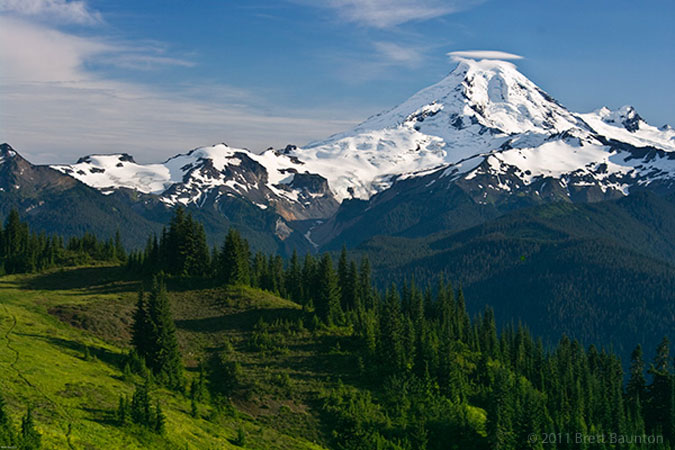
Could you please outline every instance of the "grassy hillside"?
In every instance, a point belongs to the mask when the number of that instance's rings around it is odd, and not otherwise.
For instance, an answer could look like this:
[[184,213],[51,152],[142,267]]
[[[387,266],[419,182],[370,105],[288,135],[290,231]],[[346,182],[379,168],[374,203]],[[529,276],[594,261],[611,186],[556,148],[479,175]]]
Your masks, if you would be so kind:
[[[440,286],[436,295],[411,286],[387,292],[383,298],[369,289],[362,292],[359,310],[344,309],[344,317],[320,322],[312,311],[270,293],[246,286],[213,287],[213,280],[193,279],[169,282],[168,300],[177,329],[178,344],[189,387],[185,394],[149,384],[152,409],[157,400],[165,417],[165,432],[156,433],[136,419],[123,425],[116,412],[121,395],[129,398],[145,380],[129,371],[128,343],[140,282],[128,280],[128,272],[118,267],[76,267],[34,275],[0,277],[0,390],[15,425],[30,404],[44,448],[150,448],[361,449],[420,450],[522,448],[529,436],[569,429],[578,418],[598,432],[654,432],[671,426],[667,416],[649,413],[634,420],[629,416],[641,399],[624,390],[620,360],[614,355],[564,338],[550,352],[524,328],[507,327],[499,334],[492,309],[471,321],[462,292]],[[669,406],[669,399],[659,389],[673,378],[667,340],[658,348],[663,372],[651,373],[652,382],[644,387],[649,412]],[[665,438],[673,442],[675,431],[669,427]],[[635,373],[644,374],[642,362]]]
[[[197,363],[209,352],[227,350],[241,365],[241,385],[232,410],[217,414],[206,404],[198,404],[198,418],[192,417],[190,401],[186,396],[155,388],[151,397],[158,399],[167,417],[166,436],[161,436],[116,424],[114,413],[120,394],[130,395],[141,378],[125,376],[119,367],[128,341],[130,318],[138,286],[135,282],[120,281],[119,268],[100,267],[72,269],[40,275],[0,277],[0,344],[1,388],[16,425],[28,404],[33,404],[36,422],[46,448],[230,448],[238,448],[234,443],[241,427],[245,431],[247,448],[321,448],[321,437],[307,401],[317,388],[318,380],[328,376],[329,365],[322,371],[304,361],[302,345],[292,341],[267,352],[251,351],[246,338],[259,318],[293,317],[299,308],[295,304],[249,288],[186,290],[172,293],[172,303],[179,330],[179,338],[189,375],[193,376]],[[322,346],[322,337],[312,341]],[[302,339],[303,331],[297,334],[299,343]]]

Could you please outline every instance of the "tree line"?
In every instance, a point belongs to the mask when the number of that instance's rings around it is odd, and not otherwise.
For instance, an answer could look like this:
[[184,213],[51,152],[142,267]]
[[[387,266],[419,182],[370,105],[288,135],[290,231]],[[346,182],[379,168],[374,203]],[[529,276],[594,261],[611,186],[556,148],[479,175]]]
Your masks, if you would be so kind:
[[49,236],[31,231],[27,223],[21,221],[18,211],[13,208],[6,219],[4,225],[0,223],[0,275],[7,274],[39,272],[50,268],[77,265],[96,261],[117,262],[126,262],[127,253],[122,244],[119,232],[113,238],[106,240],[100,240],[94,235],[87,233],[80,237],[72,237],[66,241],[63,237],[57,235]]

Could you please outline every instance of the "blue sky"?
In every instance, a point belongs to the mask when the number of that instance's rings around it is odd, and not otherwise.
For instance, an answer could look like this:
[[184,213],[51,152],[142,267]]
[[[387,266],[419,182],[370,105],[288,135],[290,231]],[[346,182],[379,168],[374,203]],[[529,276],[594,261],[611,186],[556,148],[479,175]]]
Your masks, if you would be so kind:
[[158,161],[197,146],[223,142],[256,150],[308,142],[347,128],[373,114],[396,105],[416,91],[439,80],[454,67],[446,53],[465,50],[500,50],[524,56],[516,62],[520,70],[570,109],[583,113],[603,106],[616,107],[631,103],[652,124],[674,123],[675,3],[664,1],[594,1],[354,0],[199,1],[159,0],[130,1],[0,0],[0,137],[35,162],[69,162],[88,153],[129,152],[140,161]]

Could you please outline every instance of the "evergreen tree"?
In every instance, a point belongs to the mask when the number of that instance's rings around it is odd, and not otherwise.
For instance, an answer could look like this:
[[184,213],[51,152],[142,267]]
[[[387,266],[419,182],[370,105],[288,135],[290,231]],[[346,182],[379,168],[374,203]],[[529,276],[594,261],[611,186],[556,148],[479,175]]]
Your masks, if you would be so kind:
[[348,282],[348,272],[349,268],[348,264],[346,246],[343,244],[338,262],[337,274],[338,280],[338,285],[340,292],[341,304],[341,308],[345,311],[351,309],[348,288],[347,286]]
[[343,315],[340,305],[339,288],[338,290],[337,278],[333,269],[331,257],[327,254],[322,257],[318,266],[316,275],[317,279],[316,308],[317,313],[320,319],[329,325],[342,323]]
[[669,343],[668,337],[664,337],[657,347],[655,359],[649,371],[652,376],[652,382],[649,387],[649,393],[648,408],[645,413],[647,423],[649,431],[663,434],[664,438],[671,442],[675,442],[675,394],[674,377],[672,371]]
[[41,434],[36,430],[33,417],[32,409],[29,405],[26,415],[22,418],[21,431],[21,448],[27,450],[33,450],[41,448]]
[[156,403],[154,415],[154,421],[153,428],[156,433],[161,434],[165,434],[166,419],[165,415],[164,415],[158,400]]
[[363,257],[360,262],[359,275],[360,294],[362,302],[365,308],[371,309],[375,308],[375,296],[373,292],[371,274],[371,268],[369,260],[367,257]]
[[17,445],[17,437],[16,430],[12,421],[8,414],[7,414],[5,401],[3,396],[0,393],[0,445],[7,447],[11,447]]
[[635,421],[642,418],[642,406],[647,399],[647,393],[646,380],[644,374],[645,362],[644,364],[642,347],[639,344],[633,351],[631,355],[631,360],[629,372],[630,377],[626,387],[626,394],[629,411]]
[[125,425],[129,423],[131,418],[131,406],[128,401],[127,397],[121,395],[119,398],[117,412],[116,410],[116,415],[119,425]]
[[114,244],[115,248],[114,257],[119,261],[123,262],[127,260],[127,254],[125,249],[122,243],[121,236],[119,229],[115,232]]
[[378,351],[385,373],[394,373],[406,369],[405,344],[405,325],[403,316],[401,310],[400,298],[396,289],[393,287],[388,290],[380,319],[380,340],[378,346]]
[[344,280],[340,285],[341,296],[342,300],[342,306],[345,311],[358,311],[362,306],[362,302],[360,290],[360,281],[358,277],[358,271],[355,261],[350,261]]
[[146,356],[146,362],[157,378],[171,388],[179,390],[184,388],[183,370],[176,334],[175,324],[172,317],[165,285],[162,277],[153,279],[153,286],[148,299],[147,313],[150,331],[149,336],[149,351]]
[[144,385],[137,387],[132,397],[130,408],[130,416],[133,423],[138,425],[149,426],[152,422],[152,414],[147,380]]
[[314,308],[314,300],[317,296],[317,269],[314,257],[309,253],[307,253],[304,258],[302,272],[303,298],[302,304],[306,310],[310,310]]
[[249,284],[250,280],[250,256],[248,244],[235,229],[231,228],[226,237],[219,259],[219,265],[218,275],[225,284]]
[[514,418],[515,414],[513,407],[515,404],[513,397],[513,381],[509,372],[504,369],[498,369],[495,378],[495,383],[494,390],[490,397],[487,426],[488,440],[490,444],[490,448],[495,450],[515,448]]
[[153,349],[151,346],[150,342],[153,332],[148,314],[143,287],[139,291],[136,306],[133,317],[132,332],[132,343],[138,355],[144,358],[148,357]]
[[303,304],[303,294],[302,271],[297,252],[294,248],[285,276],[285,281],[286,291],[290,299],[296,303]]

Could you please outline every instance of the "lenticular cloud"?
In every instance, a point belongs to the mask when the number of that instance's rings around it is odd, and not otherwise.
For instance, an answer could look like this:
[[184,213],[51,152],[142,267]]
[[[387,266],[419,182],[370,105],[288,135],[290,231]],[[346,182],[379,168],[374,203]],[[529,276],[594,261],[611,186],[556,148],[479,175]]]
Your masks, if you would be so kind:
[[453,59],[461,59],[465,58],[474,59],[489,59],[510,60],[514,60],[523,59],[522,56],[506,52],[501,51],[487,50],[471,50],[469,51],[457,51],[446,53]]

